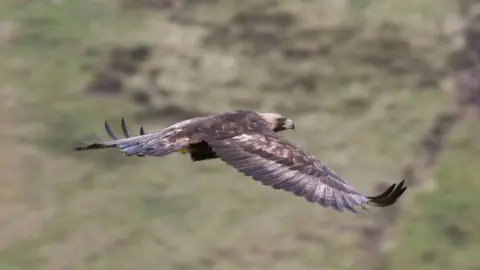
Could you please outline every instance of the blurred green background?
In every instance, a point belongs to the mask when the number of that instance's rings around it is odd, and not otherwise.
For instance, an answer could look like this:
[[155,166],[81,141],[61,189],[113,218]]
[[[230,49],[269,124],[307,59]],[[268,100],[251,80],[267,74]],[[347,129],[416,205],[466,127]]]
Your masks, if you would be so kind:
[[[1,0],[0,5],[0,125],[0,270],[129,269],[189,270],[194,269],[234,270],[241,269],[363,269],[368,270],[439,269],[480,270],[480,180],[478,176],[480,161],[480,70],[476,64],[480,54],[480,1],[428,0],[241,0]],[[316,155],[366,194],[374,194],[386,185],[406,177],[410,188],[396,206],[355,215],[327,210],[295,196],[260,185],[218,161],[192,163],[187,156],[175,154],[162,159],[123,157],[118,150],[74,153],[71,148],[92,132],[104,134],[103,121],[108,119],[117,130],[123,116],[134,133],[143,124],[148,132],[187,118],[236,108],[278,112],[296,120],[297,131],[282,134]]]

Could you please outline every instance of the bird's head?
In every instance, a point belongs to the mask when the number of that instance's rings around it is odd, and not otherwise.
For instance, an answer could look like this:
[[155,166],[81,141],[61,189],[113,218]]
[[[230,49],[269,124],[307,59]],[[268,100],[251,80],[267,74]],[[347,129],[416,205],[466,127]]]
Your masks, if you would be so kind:
[[295,126],[294,121],[288,118],[278,114],[274,113],[260,113],[260,114],[266,121],[269,125],[271,129],[275,132],[283,131],[289,129],[295,129]]

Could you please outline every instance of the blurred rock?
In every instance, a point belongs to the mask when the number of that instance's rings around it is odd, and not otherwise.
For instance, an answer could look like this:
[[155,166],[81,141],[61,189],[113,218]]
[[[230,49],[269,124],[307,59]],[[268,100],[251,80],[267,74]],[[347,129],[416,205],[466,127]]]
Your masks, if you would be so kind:
[[[135,46],[126,48],[122,47],[116,47],[111,50],[108,57],[107,63],[104,68],[95,74],[93,80],[88,85],[85,90],[88,94],[120,94],[124,89],[124,82],[127,77],[137,73],[142,63],[148,60],[151,55],[152,50],[150,46],[141,44]],[[90,48],[85,51],[87,56],[96,57],[100,52],[94,48]],[[81,68],[85,70],[92,69],[92,65],[85,65]]]
[[85,89],[87,94],[107,94],[109,95],[122,93],[124,85],[122,75],[117,72],[111,71],[107,71],[105,72],[101,72],[95,75],[95,76],[91,83],[89,83]]
[[121,47],[113,48],[110,54],[108,63],[107,68],[123,72],[128,75],[135,74],[138,70],[139,66],[150,57],[151,53],[151,47],[144,45],[137,45],[137,46],[126,48]]
[[138,90],[132,93],[132,101],[140,105],[149,106],[151,103],[151,94],[147,91],[149,90]]

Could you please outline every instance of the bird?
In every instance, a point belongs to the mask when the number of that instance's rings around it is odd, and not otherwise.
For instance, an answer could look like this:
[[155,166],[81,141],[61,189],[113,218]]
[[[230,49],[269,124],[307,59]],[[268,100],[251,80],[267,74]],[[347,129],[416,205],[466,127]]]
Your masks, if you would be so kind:
[[267,113],[250,110],[237,109],[230,111],[185,119],[155,132],[147,132],[141,126],[139,136],[130,136],[124,117],[121,121],[121,127],[125,138],[119,138],[112,130],[109,124],[105,120],[105,128],[112,140],[103,140],[94,134],[95,142],[85,142],[80,146],[74,148],[75,151],[112,148],[119,148],[124,156],[153,157],[163,157],[176,152],[189,155],[191,161],[196,162],[219,159],[231,167],[265,186],[269,186],[277,190],[284,190],[318,205],[341,212],[345,210],[356,213],[359,208],[369,211],[366,205],[381,207],[393,205],[406,190],[405,179],[398,183],[391,184],[384,192],[375,196],[365,196],[318,158],[281,136],[280,132],[288,130],[295,130],[295,124],[293,120],[276,113]]

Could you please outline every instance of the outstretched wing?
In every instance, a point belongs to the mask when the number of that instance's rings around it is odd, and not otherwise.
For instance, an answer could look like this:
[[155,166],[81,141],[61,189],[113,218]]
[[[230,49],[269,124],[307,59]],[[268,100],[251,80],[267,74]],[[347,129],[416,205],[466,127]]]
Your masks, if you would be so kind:
[[406,188],[403,187],[404,181],[398,184],[394,184],[381,194],[374,197],[367,197],[358,192],[355,188],[312,155],[306,152],[290,142],[273,133],[263,129],[261,133],[251,132],[227,138],[215,135],[215,131],[211,131],[205,139],[222,160],[247,176],[251,176],[255,180],[277,189],[281,189],[303,197],[310,202],[319,204],[325,207],[330,207],[339,211],[346,209],[356,213],[355,207],[359,206],[365,209],[364,204],[369,204],[380,207],[391,205],[402,195]]
[[174,125],[159,132],[146,134],[142,126],[140,129],[140,136],[130,137],[124,118],[122,118],[121,125],[125,138],[118,138],[117,136],[112,130],[108,122],[105,122],[105,128],[108,134],[113,140],[104,141],[94,134],[97,142],[90,143],[86,143],[86,145],[77,147],[74,150],[78,151],[94,149],[113,148],[118,148],[127,156],[164,156],[182,148],[188,146],[189,138],[183,131],[183,125]]

